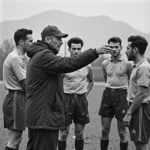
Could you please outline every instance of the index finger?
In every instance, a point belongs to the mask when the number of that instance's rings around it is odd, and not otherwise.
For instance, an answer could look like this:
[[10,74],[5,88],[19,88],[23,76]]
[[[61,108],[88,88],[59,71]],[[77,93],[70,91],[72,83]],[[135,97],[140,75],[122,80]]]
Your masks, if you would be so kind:
[[105,51],[106,50],[113,51],[115,50],[113,49],[109,46],[104,46]]
[[102,45],[105,47],[112,47],[109,45]]

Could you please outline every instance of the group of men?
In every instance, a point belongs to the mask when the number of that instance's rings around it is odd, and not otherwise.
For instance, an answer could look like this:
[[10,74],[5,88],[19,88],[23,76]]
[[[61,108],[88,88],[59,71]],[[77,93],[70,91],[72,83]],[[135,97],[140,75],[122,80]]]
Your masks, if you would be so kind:
[[[135,144],[136,150],[148,150],[148,145],[150,134],[150,65],[144,56],[148,43],[144,37],[140,36],[130,36],[128,39],[128,44],[126,52],[128,60],[121,55],[122,45],[122,40],[118,37],[113,37],[108,40],[108,45],[102,46],[99,48],[89,49],[81,53],[82,48],[84,44],[82,39],[77,37],[71,38],[68,42],[68,49],[71,55],[70,57],[61,57],[57,55],[63,42],[61,38],[65,38],[69,35],[61,32],[56,26],[47,25],[41,33],[41,39],[33,43],[32,30],[24,29],[18,29],[14,35],[14,40],[16,44],[16,48],[6,58],[3,65],[3,77],[5,86],[8,91],[3,103],[4,127],[8,129],[9,135],[5,150],[18,150],[22,135],[23,129],[24,131],[26,126],[28,129],[28,137],[27,150],[57,150],[66,150],[70,124],[74,121],[75,127],[75,150],[83,150],[84,146],[84,141],[83,132],[86,124],[90,122],[88,108],[87,96],[92,89],[94,82],[93,72],[90,63],[97,59],[101,54],[111,54],[110,58],[102,62],[102,71],[104,76],[106,88],[103,93],[99,113],[101,117],[102,132],[100,143],[101,150],[107,150],[109,143],[109,135],[112,118],[115,116],[117,120],[118,131],[120,138],[120,150],[128,150],[128,141],[126,129],[126,125],[129,128],[131,139]],[[25,52],[30,59],[27,66],[25,64],[24,56]],[[130,61],[133,61],[133,66]]]

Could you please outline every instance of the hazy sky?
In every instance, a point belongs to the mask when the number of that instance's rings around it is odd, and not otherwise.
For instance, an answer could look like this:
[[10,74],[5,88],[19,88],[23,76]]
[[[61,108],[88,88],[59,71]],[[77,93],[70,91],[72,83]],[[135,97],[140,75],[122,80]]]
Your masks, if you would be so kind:
[[15,20],[27,18],[34,15],[39,13],[42,12],[50,10],[60,10],[71,13],[76,15],[88,17],[89,16],[95,16],[106,15],[113,19],[114,20],[119,21],[123,21],[127,23],[133,27],[141,31],[146,33],[150,33],[150,0],[0,0],[0,22],[8,20]]

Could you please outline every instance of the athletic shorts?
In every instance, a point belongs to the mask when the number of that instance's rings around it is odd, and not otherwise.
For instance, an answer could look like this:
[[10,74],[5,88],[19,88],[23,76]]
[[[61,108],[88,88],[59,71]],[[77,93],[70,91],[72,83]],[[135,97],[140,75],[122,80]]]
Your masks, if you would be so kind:
[[129,128],[131,141],[138,142],[145,144],[147,144],[149,142],[150,134],[150,101],[148,104],[146,103],[140,105],[140,107],[138,107],[132,115],[131,121],[130,122],[130,126]]
[[10,90],[8,94],[6,96],[3,103],[3,107],[4,123],[4,128],[6,128],[12,130],[12,129],[19,130],[25,130],[25,92],[23,91],[16,91]]
[[68,94],[65,93],[65,110],[66,122],[66,126],[70,125],[72,123],[72,119],[73,120],[75,124],[86,124],[90,122],[89,117],[88,106],[88,102],[86,98],[85,94],[78,95],[74,95]]
[[125,89],[117,89],[105,88],[104,93],[103,91],[102,99],[100,107],[98,114],[102,117],[107,118],[113,118],[115,116],[118,120],[122,121],[126,113],[128,108],[127,95],[127,90]]

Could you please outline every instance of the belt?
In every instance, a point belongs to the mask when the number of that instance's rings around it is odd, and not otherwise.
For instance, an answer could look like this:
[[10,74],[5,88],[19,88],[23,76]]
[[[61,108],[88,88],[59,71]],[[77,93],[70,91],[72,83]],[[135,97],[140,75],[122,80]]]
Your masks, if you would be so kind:
[[106,90],[108,90],[112,92],[119,91],[127,91],[127,89],[123,89],[121,88],[115,89],[106,87]]
[[69,93],[64,93],[67,95],[75,97],[80,97],[85,96],[85,93],[81,94]]

